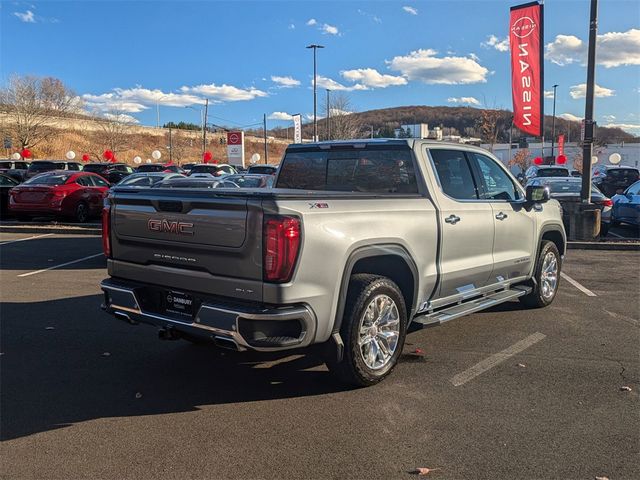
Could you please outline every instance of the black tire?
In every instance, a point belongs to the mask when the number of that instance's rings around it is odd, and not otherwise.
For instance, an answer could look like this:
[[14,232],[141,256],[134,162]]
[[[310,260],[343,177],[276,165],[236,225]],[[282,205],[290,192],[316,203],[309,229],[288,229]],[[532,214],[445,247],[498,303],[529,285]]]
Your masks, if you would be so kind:
[[[374,385],[389,375],[397,364],[403,348],[407,329],[407,316],[404,298],[398,286],[388,278],[369,274],[356,274],[351,277],[340,334],[344,344],[344,351],[342,361],[329,360],[327,365],[331,372],[337,375],[339,379],[346,383],[360,387]],[[395,349],[385,365],[377,369],[370,368],[365,362],[361,348],[358,343],[360,336],[360,323],[364,316],[367,308],[377,295],[387,295],[396,305],[398,316],[398,337]]]
[[90,216],[89,208],[85,202],[81,202],[76,206],[75,213],[75,220],[79,223],[85,223],[89,220]]
[[[528,294],[519,298],[520,302],[525,306],[529,308],[540,308],[548,306],[553,302],[558,290],[560,282],[560,274],[562,266],[562,259],[556,246],[552,241],[543,240],[540,249],[536,262],[534,273],[534,280],[531,284],[533,290]],[[551,295],[544,295],[542,290],[542,269],[545,258],[550,252],[556,257],[557,269],[555,289]]]
[[601,223],[600,230],[600,236],[602,237],[606,237],[610,228],[610,224],[608,223]]

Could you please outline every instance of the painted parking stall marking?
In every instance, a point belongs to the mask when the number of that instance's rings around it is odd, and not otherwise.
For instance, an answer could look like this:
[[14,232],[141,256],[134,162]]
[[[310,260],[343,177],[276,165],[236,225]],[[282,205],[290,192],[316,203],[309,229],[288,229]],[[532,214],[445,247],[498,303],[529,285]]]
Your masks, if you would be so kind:
[[595,293],[588,289],[578,282],[563,272],[561,272],[561,277],[563,278],[579,290],[588,296],[593,297],[597,296]]
[[0,242],[0,246],[2,246],[18,242],[20,242],[34,239],[41,238],[54,235],[53,233],[49,233],[45,234],[37,235],[25,238],[17,239]]
[[18,277],[25,277],[41,273],[77,263],[104,255],[102,252],[100,253],[88,256],[78,259],[67,262],[47,268],[35,271],[19,274]]
[[456,375],[451,379],[451,383],[456,387],[460,386],[480,375],[533,345],[546,338],[546,335],[536,332],[502,351],[490,356],[466,370]]

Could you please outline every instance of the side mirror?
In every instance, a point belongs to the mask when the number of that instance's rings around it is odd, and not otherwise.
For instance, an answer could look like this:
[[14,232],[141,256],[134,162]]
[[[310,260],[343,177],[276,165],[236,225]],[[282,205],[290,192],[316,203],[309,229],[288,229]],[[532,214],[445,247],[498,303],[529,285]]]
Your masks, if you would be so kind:
[[526,187],[526,201],[530,203],[542,203],[547,202],[550,198],[550,193],[548,187],[537,185],[533,186],[531,185]]

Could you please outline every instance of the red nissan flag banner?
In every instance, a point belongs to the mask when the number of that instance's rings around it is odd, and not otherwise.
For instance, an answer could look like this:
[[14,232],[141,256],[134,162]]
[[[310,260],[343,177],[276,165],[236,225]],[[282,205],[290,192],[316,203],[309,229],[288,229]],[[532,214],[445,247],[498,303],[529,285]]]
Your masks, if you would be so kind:
[[558,135],[558,149],[559,155],[563,155],[565,154],[564,150],[565,142],[565,138],[564,134],[560,134],[562,135]]
[[522,131],[534,136],[542,137],[544,112],[543,107],[543,82],[544,78],[543,69],[543,6],[537,2],[533,2],[512,7],[510,13],[510,40],[512,75],[512,88],[514,119],[514,125]]

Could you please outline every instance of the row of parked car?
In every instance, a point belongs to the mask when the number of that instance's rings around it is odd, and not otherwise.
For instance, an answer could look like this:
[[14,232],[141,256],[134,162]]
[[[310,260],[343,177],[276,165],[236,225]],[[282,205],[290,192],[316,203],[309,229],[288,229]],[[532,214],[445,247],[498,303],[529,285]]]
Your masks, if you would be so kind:
[[244,171],[227,164],[188,164],[181,166],[169,164],[145,164],[135,169],[125,163],[92,163],[84,165],[76,162],[56,161],[45,161],[25,162],[3,161],[0,166],[0,212],[2,216],[13,215],[19,220],[28,220],[34,217],[50,216],[73,219],[82,223],[100,214],[104,198],[112,186],[117,185],[139,188],[150,188],[162,183],[171,186],[191,184],[195,182],[204,182],[210,188],[266,188],[271,186],[277,167],[270,165],[255,165]]
[[[600,165],[594,168],[592,174],[592,183],[591,202],[599,207],[601,214],[601,234],[606,235],[610,227],[623,222],[638,226],[640,222],[640,176],[637,168]],[[523,180],[525,185],[544,186],[549,189],[551,198],[558,200],[563,207],[563,220],[566,231],[570,230],[569,213],[572,205],[581,201],[581,196],[582,179],[571,172],[568,168],[560,166],[532,166],[525,172]]]

